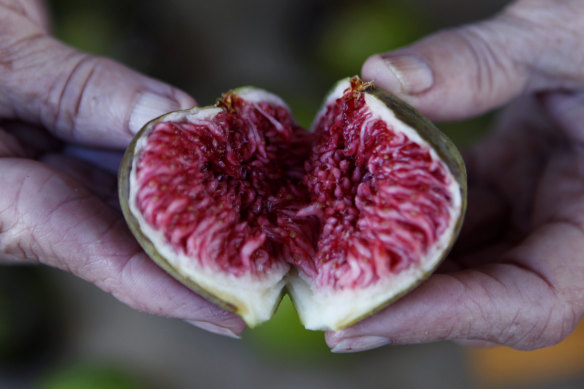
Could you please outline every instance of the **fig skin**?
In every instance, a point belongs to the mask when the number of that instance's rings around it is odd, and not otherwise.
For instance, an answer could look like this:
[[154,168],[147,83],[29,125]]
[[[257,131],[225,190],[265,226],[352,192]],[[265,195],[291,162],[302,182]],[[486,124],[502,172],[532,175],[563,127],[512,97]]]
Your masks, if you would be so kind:
[[[317,330],[339,330],[349,326],[369,316],[391,304],[416,287],[432,274],[449,252],[460,231],[466,209],[467,186],[465,166],[462,157],[454,144],[430,121],[408,104],[387,92],[376,88],[372,83],[365,83],[353,77],[350,81],[360,83],[359,91],[372,95],[381,101],[392,111],[398,119],[416,131],[435,151],[448,168],[459,186],[461,202],[459,214],[447,247],[441,253],[440,258],[434,261],[432,267],[414,280],[403,289],[369,311],[357,316],[351,315],[345,319],[341,318],[331,327],[306,327]],[[243,317],[249,327],[254,327],[259,321],[247,319],[249,308],[247,304],[231,294],[226,294],[221,290],[207,286],[203,287],[193,280],[181,269],[176,267],[158,251],[155,245],[143,232],[137,220],[132,213],[128,201],[130,197],[130,179],[137,142],[157,123],[169,120],[177,116],[186,116],[192,112],[214,107],[195,107],[189,110],[170,112],[147,123],[136,135],[128,146],[119,170],[119,195],[122,211],[131,231],[147,254],[162,268],[181,283],[210,301]],[[288,293],[297,308],[301,305],[295,292],[294,279],[299,279],[298,270],[292,268],[283,281],[287,284],[281,291],[272,312],[276,309],[284,293]],[[241,87],[227,93],[233,93],[253,87]],[[299,310],[303,324],[308,323]],[[337,84],[348,81],[344,79]]]

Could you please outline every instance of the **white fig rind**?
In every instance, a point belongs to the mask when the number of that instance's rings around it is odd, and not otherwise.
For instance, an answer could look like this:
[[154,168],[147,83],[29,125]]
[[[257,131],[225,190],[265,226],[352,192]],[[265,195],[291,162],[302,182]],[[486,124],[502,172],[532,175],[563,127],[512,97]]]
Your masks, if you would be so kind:
[[[460,228],[466,205],[466,178],[461,158],[454,146],[425,119],[410,107],[390,96],[380,96],[380,92],[365,90],[365,100],[372,113],[368,120],[381,119],[416,143],[428,146],[433,160],[447,164],[449,191],[452,195],[452,206],[450,210],[450,222],[447,228],[418,263],[397,274],[364,287],[336,290],[331,287],[318,287],[300,270],[289,272],[289,264],[274,265],[270,272],[262,275],[246,274],[239,276],[229,275],[201,265],[199,258],[191,258],[173,248],[165,239],[162,232],[151,227],[144,219],[136,204],[136,193],[135,160],[146,143],[149,134],[157,123],[164,121],[206,122],[224,109],[216,107],[206,107],[170,113],[148,123],[134,139],[127,151],[120,172],[120,194],[122,209],[132,231],[145,250],[161,267],[190,288],[224,307],[239,314],[249,326],[253,327],[269,319],[273,314],[286,287],[305,327],[312,330],[340,330],[382,308],[416,286],[433,271],[448,252]],[[232,92],[250,102],[266,102],[289,109],[281,98],[263,90],[245,86]],[[315,122],[323,115],[328,105],[343,95],[344,91],[352,85],[349,78],[340,81],[326,98],[323,108],[317,115]]]

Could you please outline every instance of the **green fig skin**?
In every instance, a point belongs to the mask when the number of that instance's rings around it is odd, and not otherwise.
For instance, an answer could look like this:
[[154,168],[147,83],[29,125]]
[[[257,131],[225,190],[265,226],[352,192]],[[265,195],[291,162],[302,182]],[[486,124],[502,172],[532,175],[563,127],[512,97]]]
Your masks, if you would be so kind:
[[[448,168],[457,182],[460,191],[461,205],[460,212],[448,245],[431,269],[412,282],[409,286],[369,311],[345,320],[341,320],[333,326],[316,329],[323,330],[339,330],[347,327],[375,313],[391,304],[415,288],[429,276],[447,255],[455,241],[461,228],[466,209],[467,186],[465,166],[462,157],[453,142],[445,135],[430,121],[408,104],[387,92],[377,88],[371,83],[364,83],[361,92],[369,94],[381,101],[392,111],[398,119],[416,131],[435,151]],[[238,314],[244,318],[249,327],[255,327],[259,322],[245,318],[248,309],[245,303],[238,301],[232,296],[227,296],[220,290],[201,286],[180,269],[175,266],[157,250],[156,246],[144,232],[129,206],[131,178],[130,177],[134,162],[137,142],[145,136],[149,130],[157,123],[169,120],[178,114],[186,116],[191,112],[213,107],[196,107],[189,110],[172,112],[154,119],[145,125],[135,136],[127,148],[120,167],[118,177],[118,185],[119,197],[122,211],[130,230],[149,257],[174,278],[203,297],[227,310]],[[287,291],[295,306],[299,305],[289,283],[281,291],[278,299],[278,303]],[[286,279],[298,277],[296,268],[291,270]],[[234,89],[231,93],[250,88],[250,87]],[[276,303],[271,313],[278,307]],[[346,82],[348,78],[338,82]]]

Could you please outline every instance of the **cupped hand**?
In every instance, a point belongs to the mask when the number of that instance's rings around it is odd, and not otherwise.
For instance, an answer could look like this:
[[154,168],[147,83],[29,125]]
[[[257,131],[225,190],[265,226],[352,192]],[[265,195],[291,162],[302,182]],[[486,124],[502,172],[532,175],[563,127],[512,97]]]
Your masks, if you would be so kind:
[[127,229],[120,213],[107,203],[115,204],[115,177],[87,163],[62,153],[64,142],[120,150],[126,146],[133,134],[147,121],[168,111],[192,107],[196,103],[187,94],[167,85],[139,74],[113,61],[79,52],[52,38],[48,33],[48,23],[42,2],[33,0],[9,0],[0,2],[0,171],[0,263],[41,263],[66,270],[96,285],[130,306],[141,311],[183,319],[210,331],[236,337],[244,330],[244,323],[235,315],[224,311],[179,284],[147,258]]
[[434,120],[454,120],[467,118],[507,104],[491,133],[466,153],[469,181],[469,211],[457,246],[440,271],[407,296],[375,315],[347,329],[327,334],[327,343],[336,352],[360,351],[388,344],[410,344],[450,339],[477,345],[501,344],[520,349],[534,349],[555,344],[568,336],[577,326],[584,314],[584,136],[584,11],[579,0],[550,1],[531,0],[516,2],[491,20],[437,33],[409,47],[368,58],[362,69],[363,77],[401,96]]

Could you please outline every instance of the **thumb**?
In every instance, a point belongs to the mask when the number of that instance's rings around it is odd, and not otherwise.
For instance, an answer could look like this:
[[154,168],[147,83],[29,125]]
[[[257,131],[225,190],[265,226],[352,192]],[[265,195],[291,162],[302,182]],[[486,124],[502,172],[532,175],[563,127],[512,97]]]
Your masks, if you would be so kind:
[[0,117],[15,118],[42,125],[60,137],[70,141],[97,146],[124,147],[135,133],[149,120],[169,111],[189,108],[195,105],[195,101],[185,93],[168,85],[142,75],[114,61],[80,52],[45,34],[43,30],[27,18],[18,14],[3,14],[0,21],[6,22],[8,31],[13,31],[10,36],[0,36],[0,57],[6,66],[0,66],[0,78],[3,84],[0,90]]
[[473,116],[503,104],[523,93],[555,88],[581,88],[584,84],[584,69],[581,65],[584,55],[580,45],[584,36],[584,14],[576,11],[581,2],[577,1],[553,2],[538,0],[516,2],[492,19],[469,25],[436,33],[410,46],[391,52],[372,56],[363,64],[362,73],[364,79],[375,81],[377,85],[398,95],[435,120],[456,120]]

